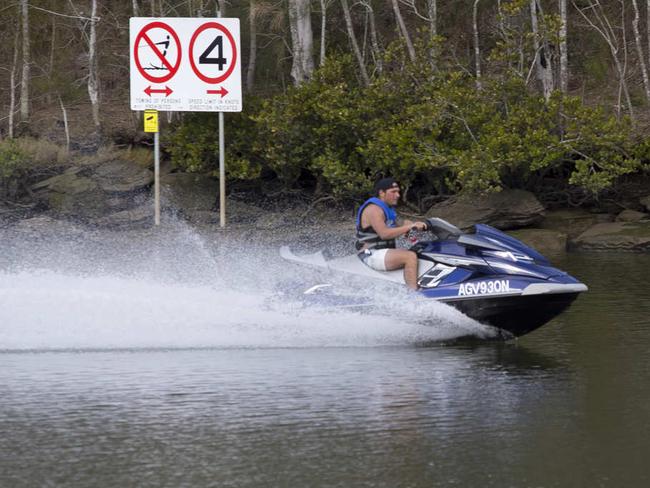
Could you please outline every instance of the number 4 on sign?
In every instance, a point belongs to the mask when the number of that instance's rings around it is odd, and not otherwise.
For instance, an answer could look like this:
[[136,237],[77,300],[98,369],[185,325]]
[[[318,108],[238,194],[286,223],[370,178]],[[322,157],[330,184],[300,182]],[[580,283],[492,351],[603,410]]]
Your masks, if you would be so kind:
[[[212,42],[199,57],[199,64],[217,64],[219,71],[223,71],[224,66],[227,62],[226,58],[223,55],[223,37],[219,35]],[[216,47],[218,48],[217,57],[213,58],[209,57],[209,56]]]

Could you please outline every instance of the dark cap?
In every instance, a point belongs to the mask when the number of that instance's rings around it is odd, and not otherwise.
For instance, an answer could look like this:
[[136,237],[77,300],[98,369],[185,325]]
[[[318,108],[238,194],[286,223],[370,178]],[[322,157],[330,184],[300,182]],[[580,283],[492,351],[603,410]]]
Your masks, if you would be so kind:
[[387,178],[383,178],[377,181],[374,186],[374,195],[378,195],[380,190],[385,191],[392,188],[399,188],[399,184],[394,178],[388,177]]

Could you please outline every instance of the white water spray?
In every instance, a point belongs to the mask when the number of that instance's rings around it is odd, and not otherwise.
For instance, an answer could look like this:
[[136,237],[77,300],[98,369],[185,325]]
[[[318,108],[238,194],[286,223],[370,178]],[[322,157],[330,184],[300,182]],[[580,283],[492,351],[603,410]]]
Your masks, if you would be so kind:
[[14,245],[14,255],[0,269],[0,350],[27,350],[147,348],[299,347],[376,346],[414,344],[447,340],[470,334],[487,337],[491,331],[448,307],[424,300],[404,300],[406,294],[387,295],[381,290],[369,290],[365,295],[383,304],[381,313],[361,313],[342,307],[328,310],[305,308],[277,292],[277,283],[288,280],[303,281],[302,271],[278,260],[276,246],[258,245],[248,250],[243,242],[221,239],[214,245],[183,224],[147,239],[119,234],[102,233],[82,243],[64,243],[60,240]]

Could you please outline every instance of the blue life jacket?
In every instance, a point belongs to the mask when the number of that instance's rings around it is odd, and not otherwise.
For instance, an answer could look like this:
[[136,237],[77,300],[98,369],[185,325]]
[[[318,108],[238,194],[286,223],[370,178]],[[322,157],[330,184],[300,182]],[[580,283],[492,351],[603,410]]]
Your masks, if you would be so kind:
[[355,245],[357,249],[365,248],[370,249],[374,249],[395,248],[395,239],[386,240],[382,240],[376,232],[371,226],[364,228],[361,227],[361,217],[363,212],[368,205],[373,204],[378,206],[383,210],[387,227],[396,227],[397,214],[394,208],[389,206],[383,201],[375,196],[365,201],[358,210],[356,220],[356,236],[357,240]]

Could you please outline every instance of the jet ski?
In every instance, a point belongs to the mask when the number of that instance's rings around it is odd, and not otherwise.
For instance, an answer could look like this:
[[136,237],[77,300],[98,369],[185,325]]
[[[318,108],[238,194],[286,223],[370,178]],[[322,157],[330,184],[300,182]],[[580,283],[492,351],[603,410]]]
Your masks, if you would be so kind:
[[[587,286],[565,272],[553,267],[546,257],[522,242],[488,225],[476,224],[472,233],[465,233],[445,220],[438,218],[429,218],[425,236],[409,248],[418,254],[418,292],[421,296],[450,305],[476,321],[498,328],[505,338],[518,337],[537,329],[567,309],[580,293],[588,290]],[[381,280],[405,286],[402,270],[382,272],[374,270],[363,263],[358,254],[326,260],[322,252],[297,257],[287,246],[280,248],[281,257],[292,262],[375,280]],[[358,298],[337,296],[329,283],[312,285],[302,293],[306,296],[319,296],[322,291],[335,300],[338,306],[348,300],[351,307],[364,304]]]

